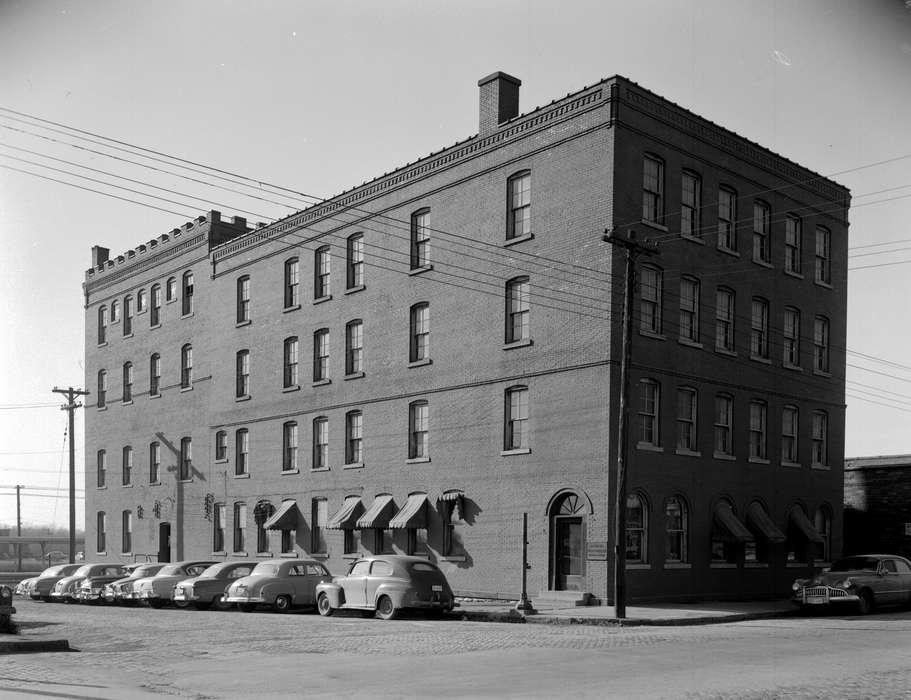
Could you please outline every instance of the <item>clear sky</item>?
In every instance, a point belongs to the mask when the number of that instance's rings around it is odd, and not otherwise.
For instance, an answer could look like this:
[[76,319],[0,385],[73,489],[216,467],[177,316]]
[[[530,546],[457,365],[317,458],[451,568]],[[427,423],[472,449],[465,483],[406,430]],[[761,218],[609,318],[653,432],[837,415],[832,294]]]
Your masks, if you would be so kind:
[[[421,0],[370,2],[0,0],[0,106],[311,194],[328,197],[476,133],[478,79],[499,69],[522,79],[522,113],[616,73],[849,187],[855,197],[850,217],[847,456],[911,453],[911,361],[904,349],[909,340],[909,281],[911,253],[911,158],[873,164],[911,154],[911,9],[899,0],[649,0],[444,2]],[[27,524],[67,524],[66,486],[65,415],[52,386],[83,386],[83,283],[92,245],[104,245],[116,256],[211,208],[268,222],[293,210],[217,190],[49,140],[77,141],[24,123],[13,113],[0,110],[0,273],[3,340],[0,367],[0,523],[15,524],[14,483],[49,491],[23,490],[23,519]],[[134,189],[148,188],[50,160],[48,155],[178,191],[160,195],[180,203],[163,203],[47,169],[52,166]],[[171,214],[10,170],[16,168],[154,204]],[[76,428],[78,484],[82,488],[82,418]]]

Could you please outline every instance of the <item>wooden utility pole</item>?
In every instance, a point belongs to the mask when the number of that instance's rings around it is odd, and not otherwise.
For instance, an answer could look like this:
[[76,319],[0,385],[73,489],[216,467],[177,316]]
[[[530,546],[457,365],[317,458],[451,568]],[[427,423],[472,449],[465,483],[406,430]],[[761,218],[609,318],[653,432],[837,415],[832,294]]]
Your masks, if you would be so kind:
[[[16,485],[17,524],[17,536],[21,537],[21,511],[20,494],[22,486],[20,485]],[[22,572],[22,545],[20,541],[17,545],[17,571]]]
[[66,396],[68,402],[60,408],[68,412],[69,452],[69,483],[70,487],[69,504],[69,563],[74,563],[76,554],[75,535],[76,528],[75,519],[76,508],[75,501],[75,461],[74,418],[75,410],[83,405],[75,401],[77,396],[87,396],[89,392],[71,387],[64,389],[54,387],[52,391]]
[[656,244],[646,241],[641,243],[635,240],[636,234],[631,229],[626,238],[619,236],[615,231],[605,232],[604,240],[625,250],[625,284],[623,314],[622,349],[620,371],[620,385],[617,462],[615,491],[614,546],[615,551],[614,574],[614,599],[615,617],[623,620],[626,616],[626,547],[625,542],[626,520],[626,472],[628,459],[629,389],[629,367],[631,355],[633,302],[635,294],[635,259],[639,254],[656,255]]

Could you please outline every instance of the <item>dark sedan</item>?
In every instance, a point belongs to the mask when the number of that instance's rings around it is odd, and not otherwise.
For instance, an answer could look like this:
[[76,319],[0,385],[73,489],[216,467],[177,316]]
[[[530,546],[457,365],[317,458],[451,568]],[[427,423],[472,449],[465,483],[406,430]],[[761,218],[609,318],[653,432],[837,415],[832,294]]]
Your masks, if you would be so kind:
[[233,604],[225,602],[225,594],[228,587],[236,580],[250,575],[257,563],[247,561],[239,562],[235,561],[215,564],[207,568],[197,577],[185,579],[176,585],[172,594],[172,599],[178,607],[184,607],[191,604],[197,609],[208,609],[214,605],[219,609],[230,609]]
[[900,556],[880,554],[851,556],[837,561],[828,569],[808,579],[797,579],[792,586],[794,603],[804,608],[826,605],[853,605],[862,614],[869,614],[876,606],[903,605],[911,604],[911,561]]

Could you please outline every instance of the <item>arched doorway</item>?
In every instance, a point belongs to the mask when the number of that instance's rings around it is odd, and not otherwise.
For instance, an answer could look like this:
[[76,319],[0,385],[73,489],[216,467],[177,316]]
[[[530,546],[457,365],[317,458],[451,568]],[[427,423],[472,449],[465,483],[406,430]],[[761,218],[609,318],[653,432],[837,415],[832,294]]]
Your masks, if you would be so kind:
[[549,513],[550,553],[549,578],[551,590],[583,591],[585,584],[585,515],[587,509],[583,499],[575,492],[568,492],[561,495],[552,502]]

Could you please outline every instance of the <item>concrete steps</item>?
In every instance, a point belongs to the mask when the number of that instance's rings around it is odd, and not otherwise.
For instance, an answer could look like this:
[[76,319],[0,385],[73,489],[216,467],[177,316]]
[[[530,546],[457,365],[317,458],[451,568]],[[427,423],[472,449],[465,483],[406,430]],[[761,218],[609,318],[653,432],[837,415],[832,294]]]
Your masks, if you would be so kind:
[[587,606],[592,596],[590,593],[579,591],[563,591],[549,590],[541,592],[531,600],[536,609],[558,609]]

